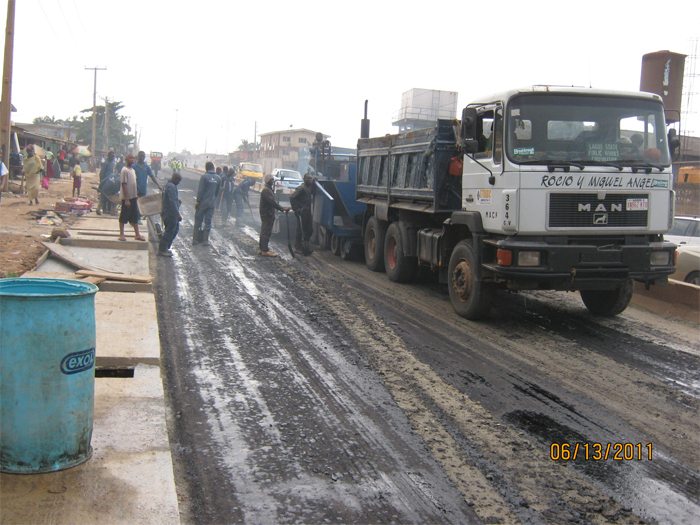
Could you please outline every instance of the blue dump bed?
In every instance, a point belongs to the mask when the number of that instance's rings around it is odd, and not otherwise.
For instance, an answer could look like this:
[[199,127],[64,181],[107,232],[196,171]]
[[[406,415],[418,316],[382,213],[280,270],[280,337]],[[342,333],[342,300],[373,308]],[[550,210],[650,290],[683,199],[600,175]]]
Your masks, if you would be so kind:
[[413,131],[404,134],[358,140],[358,157],[359,161],[356,194],[359,201],[369,204],[387,204],[391,207],[409,209],[431,213],[449,212],[461,209],[461,168],[456,175],[449,175],[450,163],[454,157],[461,158],[456,148],[456,122],[452,120],[438,120],[436,127]]

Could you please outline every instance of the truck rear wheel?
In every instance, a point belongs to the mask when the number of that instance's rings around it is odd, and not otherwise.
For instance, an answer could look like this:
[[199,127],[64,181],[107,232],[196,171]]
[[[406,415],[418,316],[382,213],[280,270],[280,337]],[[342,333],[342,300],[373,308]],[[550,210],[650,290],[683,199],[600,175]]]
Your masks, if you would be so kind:
[[615,316],[625,310],[631,300],[633,289],[633,281],[629,278],[624,284],[617,288],[612,290],[580,290],[580,294],[583,301],[588,310],[594,315],[610,317]]
[[385,227],[374,215],[368,221],[365,229],[364,242],[365,259],[366,265],[369,269],[376,272],[380,272],[384,270],[384,260],[383,253],[384,249]]
[[403,283],[412,281],[415,276],[417,269],[417,257],[406,257],[404,248],[405,244],[401,234],[401,230],[397,222],[393,222],[389,226],[386,232],[383,251],[384,263],[387,275],[391,281]]
[[484,285],[479,279],[479,263],[478,258],[470,244],[466,241],[461,241],[455,247],[450,258],[448,270],[448,290],[453,307],[460,316],[472,320],[476,320],[485,316],[489,311],[491,304],[492,286]]
[[342,239],[341,239],[337,236],[335,234],[331,234],[330,244],[330,248],[332,253],[337,256],[339,256],[341,252],[342,243]]

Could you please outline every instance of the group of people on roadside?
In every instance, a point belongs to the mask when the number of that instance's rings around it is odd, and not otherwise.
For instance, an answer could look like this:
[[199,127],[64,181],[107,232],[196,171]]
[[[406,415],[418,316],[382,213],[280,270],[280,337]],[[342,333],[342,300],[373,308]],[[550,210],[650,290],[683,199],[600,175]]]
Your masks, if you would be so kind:
[[[205,172],[200,178],[196,195],[193,245],[208,245],[215,209],[220,208],[222,222],[225,224],[231,216],[235,202],[236,225],[240,221],[244,208],[244,203],[248,203],[248,191],[255,182],[251,177],[235,184],[235,169],[226,167],[215,168],[213,162],[205,163]],[[258,254],[265,257],[277,257],[276,253],[269,249],[269,243],[277,211],[285,213],[293,210],[297,219],[296,240],[296,249],[307,256],[312,252],[309,243],[312,231],[312,223],[311,206],[313,198],[313,177],[308,172],[304,177],[304,183],[297,188],[290,197],[290,207],[283,206],[277,202],[274,191],[274,177],[270,174],[264,175],[259,207],[261,223]],[[164,256],[171,256],[170,247],[177,233],[181,219],[177,187],[181,179],[179,173],[174,173],[163,194],[162,214],[164,229],[158,254]]]
[[[58,154],[54,155],[50,148],[46,148],[44,155],[44,159],[37,155],[33,144],[28,144],[25,149],[26,157],[22,166],[22,170],[26,186],[26,190],[30,205],[35,204],[39,204],[39,191],[40,187],[48,189],[50,179],[59,178],[64,167],[64,163],[66,152],[65,148],[61,147]],[[77,156],[75,153],[71,159],[71,175],[73,178],[73,169],[74,163],[78,163]],[[78,181],[78,197],[80,184]]]

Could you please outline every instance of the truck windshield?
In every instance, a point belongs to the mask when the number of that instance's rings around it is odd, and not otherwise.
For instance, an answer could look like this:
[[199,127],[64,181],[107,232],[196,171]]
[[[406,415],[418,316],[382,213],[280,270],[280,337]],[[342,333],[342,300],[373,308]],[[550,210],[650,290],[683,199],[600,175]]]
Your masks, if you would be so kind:
[[562,94],[525,94],[512,98],[507,109],[506,136],[506,152],[509,159],[516,164],[552,165],[558,163],[576,166],[597,165],[638,168],[668,166],[670,163],[663,109],[660,102],[631,97]]

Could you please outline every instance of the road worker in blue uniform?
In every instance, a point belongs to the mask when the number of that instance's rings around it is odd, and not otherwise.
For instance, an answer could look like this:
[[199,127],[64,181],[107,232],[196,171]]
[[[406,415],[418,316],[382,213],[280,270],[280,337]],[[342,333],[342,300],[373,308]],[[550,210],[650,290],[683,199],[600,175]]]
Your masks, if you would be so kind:
[[274,183],[274,177],[270,174],[264,175],[264,185],[260,197],[259,209],[261,221],[261,227],[259,245],[259,255],[267,257],[275,257],[278,255],[269,249],[269,241],[272,231],[276,214],[276,210],[287,213],[290,208],[281,206],[276,200],[272,187]]
[[165,228],[160,240],[159,245],[158,255],[166,257],[173,257],[170,248],[179,230],[179,224],[182,219],[179,209],[180,203],[177,186],[180,182],[182,177],[179,173],[173,173],[171,178],[165,187],[162,196],[162,208],[161,217]]
[[193,245],[200,244],[208,245],[208,241],[212,223],[212,219],[221,188],[221,179],[215,172],[214,162],[208,161],[205,165],[206,172],[200,178],[196,200],[195,209],[196,209],[195,216],[193,240]]

